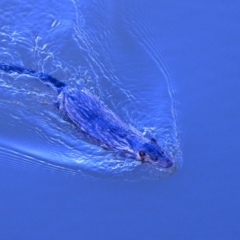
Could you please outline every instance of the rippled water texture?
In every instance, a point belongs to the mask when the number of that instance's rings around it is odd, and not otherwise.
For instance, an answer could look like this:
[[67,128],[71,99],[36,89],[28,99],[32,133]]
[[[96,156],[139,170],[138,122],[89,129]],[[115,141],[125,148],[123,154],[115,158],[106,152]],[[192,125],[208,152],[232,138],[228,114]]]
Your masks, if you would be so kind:
[[156,178],[168,175],[175,171],[181,164],[182,160],[177,125],[177,115],[172,73],[164,52],[164,41],[160,39],[161,33],[157,27],[152,26],[146,18],[140,4],[134,9],[130,8],[127,3],[117,4],[112,1],[77,1],[73,0],[55,1],[39,4],[35,1],[5,1],[1,2],[0,17],[0,47],[1,61],[48,73],[74,88],[85,88],[97,96],[115,113],[125,122],[132,125],[149,137],[154,137],[168,151],[176,166],[170,170],[159,169],[152,166],[128,159],[118,158],[112,153],[99,148],[84,141],[75,126],[68,121],[56,108],[57,93],[34,77],[23,75],[0,73],[0,106],[1,110],[0,139],[0,155],[5,157],[0,161],[10,161],[19,165],[49,167],[53,169],[61,169],[67,172],[84,174],[101,177],[136,179],[145,178]]

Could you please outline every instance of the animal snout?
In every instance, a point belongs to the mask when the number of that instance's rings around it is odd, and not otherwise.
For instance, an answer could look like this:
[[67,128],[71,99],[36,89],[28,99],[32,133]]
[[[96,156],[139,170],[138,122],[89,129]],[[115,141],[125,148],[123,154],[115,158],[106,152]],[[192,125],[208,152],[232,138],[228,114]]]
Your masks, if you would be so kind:
[[169,168],[173,166],[173,162],[169,160],[167,160],[166,167],[167,168]]

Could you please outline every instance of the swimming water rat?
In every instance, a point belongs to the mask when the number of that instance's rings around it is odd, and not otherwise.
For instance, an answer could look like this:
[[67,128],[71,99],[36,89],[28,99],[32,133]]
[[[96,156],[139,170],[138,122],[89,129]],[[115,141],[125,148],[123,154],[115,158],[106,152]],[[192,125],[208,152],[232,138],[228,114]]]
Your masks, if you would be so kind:
[[13,66],[0,62],[0,70],[10,73],[27,74],[38,78],[43,82],[58,90],[58,103],[59,109],[64,111],[68,117],[79,129],[83,135],[93,143],[102,147],[102,148],[112,150],[120,155],[138,160],[139,160],[143,163],[150,163],[165,168],[170,168],[173,164],[166,152],[158,145],[156,139],[148,139],[136,129],[120,120],[110,109],[106,107],[104,103],[88,91],[71,88],[64,83],[54,78],[47,74],[31,70],[23,67]]

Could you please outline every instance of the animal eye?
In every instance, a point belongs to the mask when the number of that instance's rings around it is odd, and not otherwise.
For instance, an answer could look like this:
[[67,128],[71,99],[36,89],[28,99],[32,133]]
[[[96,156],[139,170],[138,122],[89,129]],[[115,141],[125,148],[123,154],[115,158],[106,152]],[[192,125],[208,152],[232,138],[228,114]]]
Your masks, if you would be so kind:
[[145,156],[145,152],[143,151],[139,151],[139,154],[141,158]]
[[157,142],[155,138],[151,138],[151,142],[153,143],[157,143]]

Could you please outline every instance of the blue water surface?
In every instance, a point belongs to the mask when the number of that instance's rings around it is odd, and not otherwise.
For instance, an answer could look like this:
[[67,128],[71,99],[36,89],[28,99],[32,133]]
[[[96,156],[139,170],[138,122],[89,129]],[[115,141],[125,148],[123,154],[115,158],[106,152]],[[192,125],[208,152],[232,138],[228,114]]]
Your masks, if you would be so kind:
[[98,1],[65,0],[61,1],[32,1],[2,0],[0,12],[0,45],[1,61],[48,73],[74,88],[86,89],[98,97],[125,122],[135,127],[147,137],[154,137],[169,153],[176,166],[169,171],[135,161],[117,157],[112,153],[84,141],[75,126],[56,108],[57,93],[34,77],[0,72],[0,181],[1,185],[0,204],[0,232],[3,239],[240,239],[239,181],[239,156],[238,152],[240,125],[239,41],[240,35],[238,30],[240,4],[236,1],[229,2],[223,1],[142,1],[126,0],[112,1],[108,0]]

